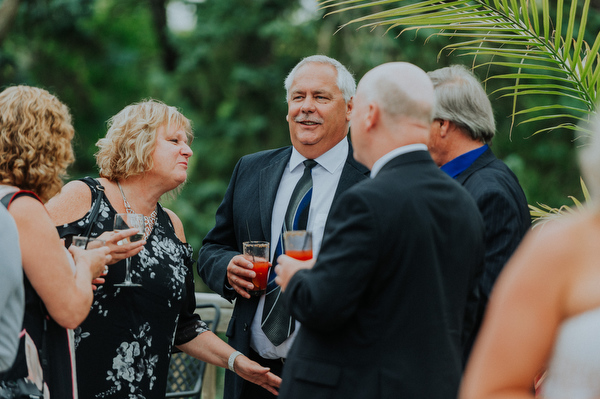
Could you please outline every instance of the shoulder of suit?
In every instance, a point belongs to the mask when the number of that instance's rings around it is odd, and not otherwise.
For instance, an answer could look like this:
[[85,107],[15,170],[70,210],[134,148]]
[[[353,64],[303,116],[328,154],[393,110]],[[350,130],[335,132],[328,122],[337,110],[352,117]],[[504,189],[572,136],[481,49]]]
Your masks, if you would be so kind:
[[289,156],[291,153],[291,146],[281,147],[281,148],[265,150],[243,156],[240,161],[249,162],[254,162],[259,161],[263,162],[268,161],[282,157]]

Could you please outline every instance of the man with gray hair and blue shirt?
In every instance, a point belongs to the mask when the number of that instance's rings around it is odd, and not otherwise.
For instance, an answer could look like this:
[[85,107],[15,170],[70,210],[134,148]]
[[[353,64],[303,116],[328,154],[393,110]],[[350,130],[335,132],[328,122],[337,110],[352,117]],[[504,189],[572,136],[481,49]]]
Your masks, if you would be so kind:
[[433,83],[437,102],[428,147],[433,159],[442,170],[462,184],[475,200],[483,218],[486,231],[485,236],[485,265],[478,289],[471,301],[473,320],[472,330],[464,345],[463,361],[466,362],[485,310],[494,282],[530,226],[530,217],[526,197],[515,174],[500,160],[496,158],[490,147],[495,131],[495,123],[491,103],[485,91],[475,75],[462,65],[453,65],[427,73]]
[[[306,212],[295,229],[313,231],[313,257],[318,254],[330,208],[342,192],[368,176],[368,170],[354,160],[347,136],[356,84],[352,74],[338,61],[320,54],[302,59],[291,71],[285,80],[286,99],[288,106],[287,118],[292,146],[248,155],[241,158],[236,165],[224,198],[217,211],[215,226],[206,236],[199,254],[198,265],[199,275],[211,289],[230,301],[236,300],[232,317],[226,334],[230,345],[250,358],[271,369],[274,374],[281,375],[286,357],[300,327],[299,323],[290,316],[282,301],[281,292],[274,280],[274,272],[270,277],[265,295],[251,296],[247,291],[253,288],[252,279],[256,276],[252,264],[242,254],[243,241],[266,241],[270,243],[272,265],[281,252],[281,235],[285,220],[290,213],[288,204],[293,203],[301,181],[308,182]],[[259,386],[247,382],[228,371],[225,378],[224,399],[270,398],[274,396]],[[235,352],[229,360],[230,369],[235,367]]]

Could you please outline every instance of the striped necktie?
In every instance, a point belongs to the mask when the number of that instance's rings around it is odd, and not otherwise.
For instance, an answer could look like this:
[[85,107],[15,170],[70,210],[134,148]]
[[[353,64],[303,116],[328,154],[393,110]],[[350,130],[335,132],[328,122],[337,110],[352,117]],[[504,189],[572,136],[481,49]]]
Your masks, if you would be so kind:
[[261,327],[267,337],[276,347],[287,339],[294,331],[295,323],[289,312],[280,299],[281,293],[280,286],[276,284],[274,280],[276,275],[273,270],[276,264],[277,257],[283,253],[283,232],[293,230],[305,230],[307,226],[309,212],[312,193],[312,177],[311,170],[318,163],[312,159],[308,159],[303,162],[305,168],[302,176],[295,187],[290,199],[286,212],[282,228],[274,256],[266,294]]

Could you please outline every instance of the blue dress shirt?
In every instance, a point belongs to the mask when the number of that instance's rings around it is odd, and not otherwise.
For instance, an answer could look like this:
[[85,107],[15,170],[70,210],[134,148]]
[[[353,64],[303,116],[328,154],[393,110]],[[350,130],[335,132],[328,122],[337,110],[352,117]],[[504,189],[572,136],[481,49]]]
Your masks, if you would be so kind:
[[471,166],[476,159],[480,156],[488,149],[488,145],[486,144],[481,147],[477,148],[459,156],[443,165],[440,169],[447,173],[450,177],[454,178]]

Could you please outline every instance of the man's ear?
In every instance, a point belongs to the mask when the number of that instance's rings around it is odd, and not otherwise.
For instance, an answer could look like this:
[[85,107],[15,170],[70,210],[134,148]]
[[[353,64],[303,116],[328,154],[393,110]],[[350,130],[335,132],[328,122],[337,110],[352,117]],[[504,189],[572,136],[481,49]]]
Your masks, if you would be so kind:
[[380,114],[380,110],[377,104],[373,103],[369,104],[369,109],[366,117],[365,126],[367,131],[368,131],[375,127],[379,121]]
[[443,138],[445,138],[449,133],[451,126],[451,122],[447,120],[437,119],[439,120],[435,120],[434,123],[440,123],[440,136]]
[[347,108],[346,113],[346,121],[348,122],[350,121],[353,107],[353,98],[352,96],[346,105]]

